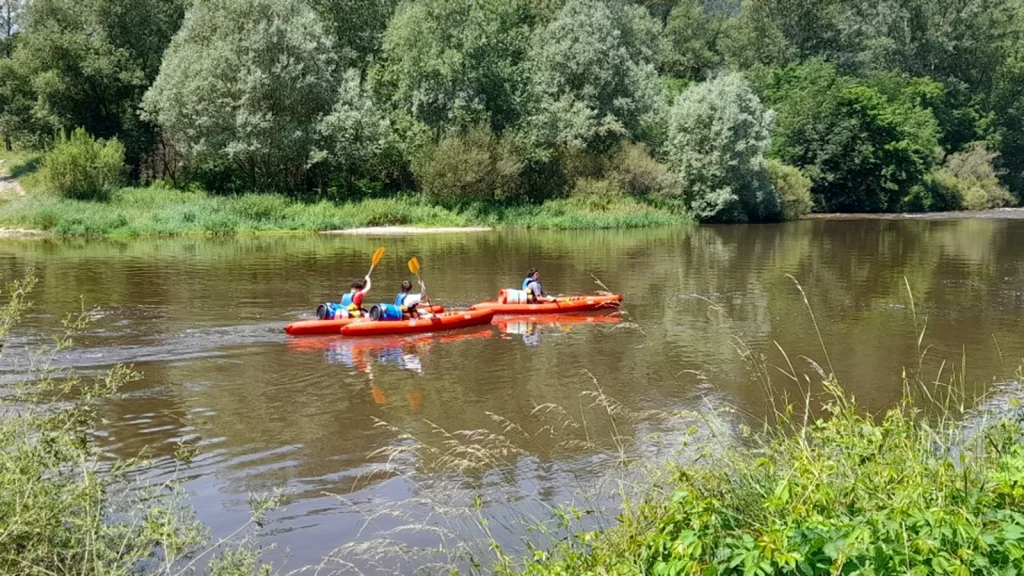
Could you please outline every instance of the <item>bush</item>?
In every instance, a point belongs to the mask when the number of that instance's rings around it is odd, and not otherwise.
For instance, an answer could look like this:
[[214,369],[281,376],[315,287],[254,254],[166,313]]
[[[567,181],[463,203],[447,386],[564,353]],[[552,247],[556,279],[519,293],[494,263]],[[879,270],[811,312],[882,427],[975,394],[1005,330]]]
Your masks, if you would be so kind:
[[624,142],[611,160],[611,164],[608,170],[608,178],[614,182],[623,190],[632,196],[673,196],[678,194],[678,187],[676,179],[667,166],[652,158],[646,145],[632,142]]
[[1015,199],[1009,191],[1000,184],[997,174],[993,166],[999,155],[997,152],[988,150],[984,142],[974,142],[963,151],[951,154],[946,160],[940,173],[944,173],[943,178],[951,182],[955,180],[962,207],[970,210],[982,210],[1016,205]]
[[726,74],[708,82],[692,87],[677,98],[671,110],[667,148],[671,168],[679,178],[680,189],[686,205],[698,219],[705,221],[761,221],[778,219],[781,215],[778,198],[772,189],[765,166],[764,153],[771,141],[774,113],[766,110],[740,74]]
[[464,134],[443,139],[435,145],[428,146],[415,157],[412,166],[417,183],[427,197],[443,205],[456,206],[474,202],[499,200],[517,196],[519,192],[519,176],[524,164],[515,156],[509,141],[498,137],[485,126],[479,126]]
[[856,78],[841,76],[831,64],[812,62],[774,71],[766,92],[766,100],[778,112],[777,127],[772,145],[773,156],[788,164],[799,167],[812,181],[815,204],[820,210],[834,212],[881,212],[898,210],[913,188],[921,184],[936,162],[938,147],[938,125],[931,111],[920,106],[920,93],[924,90],[935,90],[937,86],[924,80],[908,84],[892,97]]
[[812,211],[813,205],[811,194],[812,182],[797,168],[782,163],[773,159],[767,161],[766,165],[772,185],[778,196],[782,207],[783,217],[787,220],[795,220]]
[[865,413],[831,381],[824,384],[830,395],[821,415],[799,429],[758,435],[730,448],[719,446],[688,463],[675,465],[671,480],[653,490],[647,501],[630,505],[620,525],[604,533],[589,533],[565,541],[556,557],[538,551],[523,573],[538,575],[595,574],[693,575],[698,574],[1011,574],[1020,569],[1024,547],[1024,489],[1024,431],[1020,409],[1010,417],[985,422],[978,430],[944,421],[928,421],[945,415],[924,414],[909,395],[878,418]]
[[41,177],[45,186],[66,198],[81,200],[106,200],[112,191],[118,188],[123,183],[126,171],[124,159],[125,150],[123,145],[115,138],[106,141],[94,138],[81,128],[77,128],[69,137],[62,134],[59,142],[43,156],[41,170]]

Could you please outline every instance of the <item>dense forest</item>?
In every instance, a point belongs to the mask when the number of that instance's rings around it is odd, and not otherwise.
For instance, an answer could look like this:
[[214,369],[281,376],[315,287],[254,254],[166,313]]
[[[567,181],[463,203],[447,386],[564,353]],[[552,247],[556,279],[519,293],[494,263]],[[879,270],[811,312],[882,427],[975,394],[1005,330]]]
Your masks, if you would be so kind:
[[556,198],[626,197],[708,221],[771,221],[808,212],[878,212],[991,208],[1016,204],[1024,193],[1024,3],[1020,0],[351,0],[2,0],[0,19],[0,133],[10,149],[47,150],[42,163],[52,188],[70,198],[97,200],[125,180],[207,190],[214,194],[276,193],[337,201],[413,191],[443,207],[538,204]]

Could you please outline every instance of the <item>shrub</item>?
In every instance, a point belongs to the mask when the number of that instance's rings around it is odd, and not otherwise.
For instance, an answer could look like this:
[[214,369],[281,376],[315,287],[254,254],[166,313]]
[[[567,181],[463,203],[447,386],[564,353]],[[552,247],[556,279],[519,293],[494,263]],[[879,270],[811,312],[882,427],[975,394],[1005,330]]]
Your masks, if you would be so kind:
[[412,166],[417,183],[426,196],[443,205],[452,206],[481,201],[491,201],[517,196],[519,176],[524,164],[514,154],[508,141],[497,136],[485,126],[479,126],[464,134],[443,139],[435,145],[428,146],[415,157]]
[[1024,492],[1021,488],[1024,477],[1024,414],[987,421],[976,429],[951,423],[949,415],[924,414],[909,395],[878,417],[867,414],[831,381],[824,384],[830,394],[822,415],[796,430],[764,433],[728,447],[717,446],[690,462],[674,466],[672,479],[650,491],[647,501],[631,504],[618,527],[565,540],[556,556],[538,552],[522,573],[537,575],[596,574],[648,574],[671,575],[714,574],[1013,574],[1020,568],[1024,546]]
[[608,170],[608,178],[613,181],[623,190],[633,196],[672,196],[678,194],[678,188],[676,179],[667,166],[652,158],[646,145],[632,142],[624,142],[611,160],[611,165]]
[[726,74],[708,82],[692,87],[677,98],[671,111],[667,147],[670,166],[679,178],[680,190],[687,206],[698,219],[706,221],[753,221],[774,220],[781,216],[778,198],[772,189],[765,166],[764,153],[771,141],[774,113],[766,110],[740,74]]
[[41,168],[41,176],[45,185],[65,198],[81,200],[106,200],[112,192],[123,183],[126,170],[124,159],[125,148],[116,138],[108,140],[95,139],[82,128],[78,128],[68,137],[62,134],[58,143],[44,155]]
[[924,89],[935,90],[934,84],[923,81],[908,84],[895,94],[888,95],[856,78],[841,76],[831,64],[812,62],[774,71],[766,92],[766,100],[778,112],[777,127],[772,144],[773,156],[788,164],[799,167],[812,181],[815,203],[820,210],[840,212],[880,212],[898,210],[903,201],[934,167],[938,146],[938,125],[931,111],[919,105],[920,94]]
[[571,196],[575,198],[619,198],[623,196],[623,190],[613,181],[607,179],[585,178],[580,178],[575,181]]
[[996,152],[988,150],[984,142],[974,142],[963,151],[952,154],[947,158],[941,171],[946,173],[942,178],[955,179],[962,206],[969,210],[982,210],[1016,205],[1015,199],[1009,191],[1001,185],[993,165],[1000,154]]
[[788,220],[794,220],[812,211],[813,205],[811,194],[812,182],[797,168],[782,163],[773,159],[767,161],[766,165],[772,185],[778,196],[782,207],[783,217]]

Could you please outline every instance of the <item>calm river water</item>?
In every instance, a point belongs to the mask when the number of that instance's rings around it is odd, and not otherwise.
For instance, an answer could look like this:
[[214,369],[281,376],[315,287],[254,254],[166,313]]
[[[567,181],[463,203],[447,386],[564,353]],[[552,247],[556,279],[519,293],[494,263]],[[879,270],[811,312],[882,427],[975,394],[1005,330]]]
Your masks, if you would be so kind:
[[[511,232],[380,238],[308,237],[118,241],[2,241],[0,271],[8,280],[33,269],[39,280],[33,314],[16,336],[17,344],[40,342],[83,297],[96,322],[61,361],[89,375],[119,362],[131,363],[146,376],[104,407],[101,439],[113,455],[132,456],[147,446],[166,471],[179,440],[200,448],[184,482],[199,517],[218,535],[228,535],[248,518],[248,494],[284,489],[284,503],[260,533],[261,542],[277,544],[267,557],[290,569],[322,560],[335,569],[396,570],[395,565],[372,560],[386,553],[382,537],[416,546],[470,539],[472,521],[452,520],[442,509],[479,494],[498,539],[518,539],[517,517],[535,516],[599,483],[611,460],[655,458],[653,447],[680,443],[680,421],[731,405],[736,419],[755,420],[767,411],[763,383],[753,377],[749,353],[766,358],[772,386],[796,395],[800,388],[782,372],[806,373],[816,385],[812,361],[834,372],[869,410],[880,410],[901,396],[901,368],[923,369],[930,381],[965,369],[972,385],[1005,381],[1024,357],[1024,220],[874,221],[807,221],[778,225],[585,232]],[[509,321],[438,337],[348,341],[333,337],[289,338],[281,330],[286,323],[311,315],[318,302],[336,298],[351,281],[363,276],[376,246],[389,248],[375,275],[371,301],[392,300],[411,256],[419,256],[431,298],[453,309],[494,297],[499,289],[518,285],[527,268],[538,267],[548,293],[594,292],[597,281],[625,296],[624,314],[542,322]],[[454,443],[487,449],[492,466],[474,466],[472,447],[438,460]],[[825,343],[824,351],[795,280],[802,286]],[[9,382],[18,372],[8,363],[0,375]],[[414,451],[412,436],[436,451]],[[410,554],[402,571],[426,561]],[[448,435],[461,430],[478,430],[475,436]]]

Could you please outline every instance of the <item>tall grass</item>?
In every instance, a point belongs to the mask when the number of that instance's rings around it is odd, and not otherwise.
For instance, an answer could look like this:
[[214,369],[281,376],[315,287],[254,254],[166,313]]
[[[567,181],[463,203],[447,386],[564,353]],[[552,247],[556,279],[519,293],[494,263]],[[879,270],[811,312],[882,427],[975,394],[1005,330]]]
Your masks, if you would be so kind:
[[[206,529],[195,521],[173,474],[165,481],[143,481],[149,471],[162,464],[139,458],[111,461],[103,456],[91,433],[98,423],[97,404],[118,393],[122,387],[141,377],[128,366],[116,366],[95,379],[85,379],[68,370],[54,368],[54,360],[89,323],[89,310],[65,318],[64,329],[54,337],[52,346],[19,354],[16,361],[8,354],[11,334],[31,307],[29,300],[35,282],[32,278],[5,284],[0,309],[0,360],[7,370],[27,373],[26,379],[4,388],[0,397],[0,574],[33,576],[127,576],[137,574],[180,576],[203,573],[219,576],[253,573],[261,567],[258,550],[251,542],[252,531],[275,499],[254,497],[254,519],[218,542],[209,542]],[[185,464],[193,452],[186,446],[179,446],[177,460]]]
[[126,188],[113,192],[106,202],[76,201],[40,192],[12,199],[0,207],[0,225],[42,230],[61,235],[101,235],[117,237],[162,236],[181,234],[219,235],[241,233],[319,231],[359,227],[398,225],[425,226],[496,226],[568,229],[653,226],[682,222],[685,218],[666,210],[653,208],[638,201],[626,198],[598,205],[578,199],[554,200],[538,206],[507,207],[491,205],[480,205],[462,209],[448,209],[429,203],[420,196],[410,195],[337,203],[327,201],[305,202],[274,194],[255,194],[236,196],[214,196],[201,191],[184,191],[155,185],[148,188]]

